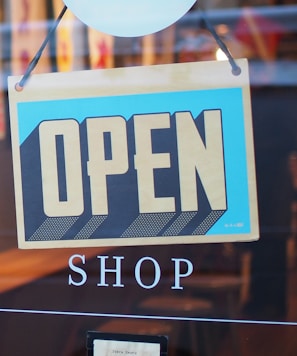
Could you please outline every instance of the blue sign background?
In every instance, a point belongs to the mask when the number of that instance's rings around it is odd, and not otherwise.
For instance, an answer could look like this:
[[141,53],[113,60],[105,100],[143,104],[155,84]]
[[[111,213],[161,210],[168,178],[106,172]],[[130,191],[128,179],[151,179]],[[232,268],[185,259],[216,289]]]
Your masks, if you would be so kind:
[[243,96],[241,88],[228,88],[224,89],[202,90],[191,91],[128,95],[102,97],[18,103],[19,145],[23,146],[28,138],[41,122],[47,120],[74,119],[81,123],[88,117],[113,116],[121,115],[128,121],[135,114],[168,112],[172,114],[179,111],[190,111],[195,119],[203,110],[220,109],[222,113],[224,153],[225,163],[227,197],[228,209],[209,231],[205,235],[222,234],[243,234],[250,233],[249,201],[244,121],[243,104]]

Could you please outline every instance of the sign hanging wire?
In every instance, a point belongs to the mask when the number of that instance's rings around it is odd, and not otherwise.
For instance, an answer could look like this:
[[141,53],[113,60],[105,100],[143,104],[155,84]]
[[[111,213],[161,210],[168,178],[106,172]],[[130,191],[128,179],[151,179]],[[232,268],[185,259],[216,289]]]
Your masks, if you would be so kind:
[[208,30],[215,40],[217,44],[224,53],[226,56],[231,66],[232,70],[232,74],[237,76],[241,74],[241,69],[237,64],[231,53],[226,45],[220,37],[216,31],[214,27],[208,20],[206,17],[202,15],[202,21],[206,29]]
[[[16,91],[22,91],[24,87],[32,72],[38,63],[46,46],[59,24],[68,8],[65,4],[62,10],[58,17],[53,24],[48,33],[44,41],[34,57],[29,64],[24,74],[19,82],[15,86]],[[209,22],[205,16],[203,16],[203,22],[207,30],[209,31],[216,41],[221,50],[223,51],[227,58],[231,66],[233,75],[240,75],[241,71],[240,67],[236,63],[232,55],[226,45],[217,33],[213,25]]]
[[62,10],[58,17],[53,24],[53,25],[50,29],[44,41],[34,57],[29,64],[23,76],[19,82],[17,83],[15,87],[17,91],[22,91],[24,87],[32,72],[38,63],[46,46],[50,39],[52,34],[55,32],[57,27],[62,19],[64,15],[67,10],[67,6],[65,5]]

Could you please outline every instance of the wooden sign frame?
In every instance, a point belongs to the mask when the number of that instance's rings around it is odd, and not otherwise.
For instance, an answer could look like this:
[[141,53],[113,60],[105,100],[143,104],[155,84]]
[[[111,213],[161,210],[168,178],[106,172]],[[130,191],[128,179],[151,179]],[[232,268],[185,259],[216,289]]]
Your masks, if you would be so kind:
[[252,121],[247,60],[237,60],[242,72],[237,76],[233,75],[227,61],[190,63],[33,75],[22,92],[17,92],[14,87],[21,77],[9,77],[9,92],[18,235],[19,248],[35,248],[204,243],[255,240],[259,237]]

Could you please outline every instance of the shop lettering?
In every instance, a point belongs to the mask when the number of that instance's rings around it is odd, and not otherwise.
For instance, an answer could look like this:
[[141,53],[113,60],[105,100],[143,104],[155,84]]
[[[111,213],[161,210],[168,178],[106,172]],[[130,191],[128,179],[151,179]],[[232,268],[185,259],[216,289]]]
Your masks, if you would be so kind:
[[[158,285],[162,277],[162,273],[160,265],[157,260],[152,257],[146,256],[138,260],[134,268],[134,275],[135,281],[142,289],[153,289]],[[122,267],[125,262],[125,256],[114,256],[111,258],[108,256],[97,256],[98,262],[98,280],[97,287],[108,287],[111,285],[107,282],[106,275],[113,276],[114,283],[110,286],[117,288],[122,288],[126,286],[122,281]],[[88,275],[85,268],[87,263],[85,255],[76,254],[69,257],[68,265],[71,271],[68,277],[68,285],[79,287],[85,285],[88,280]],[[187,259],[181,258],[171,258],[173,270],[174,270],[174,280],[171,289],[179,290],[183,290],[182,279],[191,275],[194,269],[192,262]],[[143,281],[142,274],[142,270],[144,266],[150,269],[151,275],[153,276],[153,280],[149,283]],[[112,261],[113,265],[113,268],[107,268],[106,263]]]
[[[172,128],[172,121],[169,113],[133,115],[135,153],[130,161],[127,137],[127,122],[122,116],[86,118],[85,127],[87,138],[88,161],[82,166],[80,134],[81,127],[75,119],[52,120],[42,122],[39,126],[40,155],[42,182],[43,206],[45,214],[50,217],[81,216],[84,211],[84,192],[83,167],[87,170],[92,215],[109,215],[107,177],[114,175],[125,175],[130,168],[131,161],[136,172],[137,181],[139,213],[150,213],[177,212],[175,196],[156,196],[155,191],[156,178],[155,171],[171,168],[171,152],[154,153],[154,146],[152,138],[153,132]],[[177,112],[173,115],[177,149],[178,167],[177,171],[179,184],[180,208],[181,212],[198,211],[197,174],[200,179],[212,210],[226,210],[226,195],[223,148],[222,119],[220,110],[207,110],[202,113],[197,120],[203,119],[203,134],[202,137],[190,112]],[[66,193],[66,199],[60,199],[59,174],[57,152],[57,137],[62,137],[63,146]],[[111,154],[107,157],[105,141],[106,134],[108,134]]]

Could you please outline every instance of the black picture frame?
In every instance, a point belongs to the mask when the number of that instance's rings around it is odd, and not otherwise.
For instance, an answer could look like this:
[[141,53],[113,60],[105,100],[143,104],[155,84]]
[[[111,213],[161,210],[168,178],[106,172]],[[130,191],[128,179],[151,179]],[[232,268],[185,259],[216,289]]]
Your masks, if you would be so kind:
[[112,333],[108,333],[93,331],[87,331],[87,356],[94,356],[94,341],[97,340],[125,341],[131,342],[152,343],[160,345],[160,356],[168,356],[168,337],[163,335],[140,335],[130,334]]

